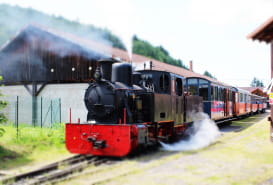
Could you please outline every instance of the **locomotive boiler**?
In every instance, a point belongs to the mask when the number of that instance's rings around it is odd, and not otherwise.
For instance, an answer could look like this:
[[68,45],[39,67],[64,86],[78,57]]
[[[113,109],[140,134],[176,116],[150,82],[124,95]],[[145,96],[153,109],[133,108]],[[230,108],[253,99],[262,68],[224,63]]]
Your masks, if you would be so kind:
[[94,120],[97,123],[121,123],[126,124],[127,122],[132,123],[138,123],[152,121],[149,117],[152,103],[150,102],[152,94],[148,91],[146,91],[138,85],[133,84],[132,68],[130,64],[126,63],[118,63],[113,60],[104,60],[100,62],[100,68],[97,68],[95,75],[95,82],[90,85],[86,91],[84,100],[86,106],[88,110],[87,120],[90,121]]
[[152,145],[156,145],[159,141],[171,142],[182,136],[190,123],[192,122],[189,116],[192,111],[200,111],[202,108],[202,98],[198,96],[186,96],[184,86],[184,77],[165,71],[145,70],[132,72],[132,65],[128,63],[122,63],[112,59],[100,60],[94,76],[95,81],[90,84],[85,93],[84,100],[88,113],[86,123],[72,123],[66,124],[66,144],[68,149],[71,153],[84,154],[89,154],[103,156],[125,156],[140,148]]

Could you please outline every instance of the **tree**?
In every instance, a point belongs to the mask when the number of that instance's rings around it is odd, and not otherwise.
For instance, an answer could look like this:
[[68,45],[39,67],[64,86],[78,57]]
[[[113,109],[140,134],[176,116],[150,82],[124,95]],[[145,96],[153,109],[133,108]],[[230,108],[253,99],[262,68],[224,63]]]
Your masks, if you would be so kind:
[[93,25],[86,24],[82,24],[76,21],[68,20],[61,16],[49,15],[33,9],[31,8],[23,8],[18,6],[14,6],[6,4],[0,4],[0,23],[1,27],[0,32],[0,45],[2,45],[19,31],[27,25],[37,22],[41,25],[69,33],[88,39],[99,41],[105,41],[113,46],[121,49],[126,50],[125,46],[121,39],[116,35],[115,35],[109,30],[105,28],[100,28]]
[[203,75],[207,76],[211,78],[215,79],[217,78],[213,76],[210,72],[206,71],[205,71]]
[[176,59],[170,56],[169,52],[162,46],[154,46],[147,41],[139,39],[135,34],[133,37],[133,53],[139,54],[141,55],[155,59],[159,61],[173,65],[187,69],[189,68],[182,63],[184,62],[180,59]]
[[252,81],[251,82],[250,86],[253,87],[264,87],[264,85],[261,79],[260,81],[258,78],[254,77]]

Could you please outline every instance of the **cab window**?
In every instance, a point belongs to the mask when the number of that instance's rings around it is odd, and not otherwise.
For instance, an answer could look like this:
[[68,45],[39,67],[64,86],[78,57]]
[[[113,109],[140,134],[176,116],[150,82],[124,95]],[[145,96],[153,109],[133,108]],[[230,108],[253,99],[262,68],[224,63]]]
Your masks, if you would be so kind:
[[169,93],[170,89],[169,91],[170,87],[170,79],[168,75],[167,74],[163,74],[160,76],[159,85],[160,91],[165,93]]
[[177,78],[175,82],[176,90],[176,94],[179,96],[181,96],[183,91],[181,90],[183,90],[182,85],[182,79],[178,78]]

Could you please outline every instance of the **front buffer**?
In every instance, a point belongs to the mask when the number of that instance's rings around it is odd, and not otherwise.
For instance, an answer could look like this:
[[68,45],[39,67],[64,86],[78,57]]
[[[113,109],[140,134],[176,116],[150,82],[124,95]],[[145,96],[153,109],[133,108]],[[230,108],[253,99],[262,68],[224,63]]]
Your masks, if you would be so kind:
[[68,150],[72,153],[81,154],[90,154],[98,156],[111,156],[122,157],[127,155],[136,149],[139,145],[139,132],[145,128],[134,125],[118,125],[86,124],[73,124],[69,123],[71,124],[66,124],[66,146]]

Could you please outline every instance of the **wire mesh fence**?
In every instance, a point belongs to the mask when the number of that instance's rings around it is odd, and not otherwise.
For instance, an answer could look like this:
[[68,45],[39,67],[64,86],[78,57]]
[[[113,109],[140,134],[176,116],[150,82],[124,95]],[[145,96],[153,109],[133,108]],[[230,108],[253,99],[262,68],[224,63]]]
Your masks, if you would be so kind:
[[61,99],[59,98],[54,99],[50,98],[42,97],[34,97],[14,96],[9,96],[2,98],[9,103],[3,112],[7,117],[9,121],[16,126],[22,124],[31,125],[35,127],[49,127],[51,128],[60,126],[62,116],[61,113]]

